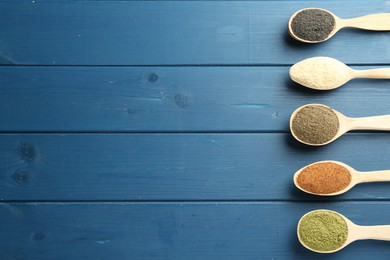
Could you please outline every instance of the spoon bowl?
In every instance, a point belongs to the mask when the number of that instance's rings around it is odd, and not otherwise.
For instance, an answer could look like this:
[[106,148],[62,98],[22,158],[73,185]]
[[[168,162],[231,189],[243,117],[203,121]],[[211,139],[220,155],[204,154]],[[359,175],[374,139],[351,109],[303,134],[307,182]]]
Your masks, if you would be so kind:
[[352,69],[340,61],[329,57],[313,57],[301,61],[293,65],[290,69],[290,77],[295,82],[306,87],[317,90],[329,90],[337,88],[343,85],[354,78],[375,78],[390,79],[390,69],[386,68],[366,70],[356,70]]
[[[297,171],[294,175],[293,180],[296,187],[302,191],[313,195],[326,196],[334,196],[342,194],[348,191],[355,186],[355,185],[364,181],[362,177],[360,172],[357,171],[348,165],[341,162],[328,160],[330,161],[322,161],[313,163],[303,167]],[[298,178],[303,171],[304,170],[312,166],[318,165],[324,163],[333,163],[346,169],[350,175],[351,178],[348,185],[344,188],[336,192],[328,193],[315,193],[301,187],[298,181]],[[389,181],[390,179],[390,172],[389,174]]]
[[[307,145],[316,146],[320,146],[328,144],[332,142],[350,130],[375,130],[390,131],[390,115],[376,116],[357,118],[350,118],[335,110],[327,106],[320,104],[307,104],[296,109],[292,114],[290,118],[290,129],[293,136],[298,141]],[[318,136],[322,138],[319,141],[315,140]],[[320,117],[326,113],[328,117]],[[326,139],[321,137],[325,135]],[[329,133],[332,129],[332,134]]]
[[[365,226],[357,225],[343,215],[335,211],[320,209],[321,210],[316,210],[309,212],[302,216],[298,223],[297,228],[297,233],[298,239],[303,246],[312,251],[319,253],[333,253],[338,251],[344,248],[351,243],[358,240],[372,239],[377,240],[383,240],[390,241],[390,225]],[[337,248],[333,250],[325,251],[320,251],[312,248],[308,245],[305,242],[302,238],[300,234],[300,229],[302,225],[302,221],[306,217],[319,212],[325,212],[329,213],[334,214],[343,220],[344,220],[348,230],[347,237],[343,244]]]
[[[292,114],[290,120],[290,129],[292,134],[295,139],[307,145],[318,146],[320,146],[328,144],[332,142],[341,136],[348,131],[348,126],[349,122],[348,118],[339,112],[327,106],[319,104],[308,104],[303,106],[302,106],[295,110]],[[319,106],[326,109],[330,111],[330,113],[334,115],[338,122],[337,131],[333,136],[332,138],[324,142],[319,143],[315,143],[309,140],[302,139],[298,132],[296,131],[295,130],[294,124],[294,120],[301,111],[305,108],[317,107],[318,106]],[[312,131],[317,132],[317,130],[315,129],[310,128],[306,130],[308,131]],[[307,125],[311,125],[310,123]]]
[[[288,30],[290,35],[297,40],[307,43],[317,43],[322,42],[327,40],[336,34],[340,29],[349,27],[352,28],[357,28],[365,30],[382,31],[386,31],[390,30],[390,13],[385,13],[368,15],[350,19],[342,19],[338,17],[329,11],[324,9],[318,8],[306,8],[298,11],[293,14],[290,18],[288,24]],[[318,14],[313,16],[307,21],[302,25],[308,27],[302,29],[307,29],[313,33],[323,32],[326,31],[326,33],[320,37],[313,39],[306,39],[299,35],[294,29],[293,24],[295,20],[300,18],[303,14],[310,14],[310,12],[315,12]],[[333,26],[328,28],[327,26]],[[326,25],[324,29],[324,24]]]
[[[324,9],[318,8],[305,8],[300,10],[299,10],[293,14],[290,18],[288,22],[288,31],[289,33],[293,38],[302,42],[309,43],[317,43],[325,41],[332,37],[337,31],[341,29],[338,22],[341,19],[339,18],[329,11]],[[299,15],[305,12],[306,11],[321,11],[325,14],[329,15],[329,17],[333,18],[333,27],[329,28],[329,32],[328,36],[320,40],[311,40],[305,39],[297,35],[294,30],[292,25],[295,18]]]

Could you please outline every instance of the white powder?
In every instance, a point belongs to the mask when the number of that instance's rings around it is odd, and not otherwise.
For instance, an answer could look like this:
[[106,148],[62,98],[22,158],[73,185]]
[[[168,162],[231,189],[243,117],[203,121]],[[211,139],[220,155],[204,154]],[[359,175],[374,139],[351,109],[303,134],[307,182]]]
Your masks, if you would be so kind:
[[335,59],[327,57],[315,57],[313,58],[306,59],[294,65],[290,68],[290,76],[292,80],[300,84],[309,88],[321,90],[327,90],[336,88],[344,84],[349,81],[352,77],[353,71],[347,66],[343,63]]

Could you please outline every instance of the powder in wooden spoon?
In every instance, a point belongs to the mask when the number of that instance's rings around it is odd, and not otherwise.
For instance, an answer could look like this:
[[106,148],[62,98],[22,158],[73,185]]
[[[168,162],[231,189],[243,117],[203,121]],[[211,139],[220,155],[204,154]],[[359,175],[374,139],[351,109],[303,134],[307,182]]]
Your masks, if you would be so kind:
[[312,58],[306,59],[297,63],[290,68],[290,76],[293,81],[310,88],[320,90],[328,90],[336,88],[344,84],[350,80],[353,72],[343,63],[335,59],[327,57],[316,57]]
[[317,42],[327,39],[333,30],[335,25],[335,20],[332,14],[328,12],[318,9],[305,9],[296,14],[293,18],[291,22],[291,28],[294,34],[298,37],[304,40]]
[[300,109],[295,115],[292,121],[291,126],[291,130],[295,137],[304,142],[310,144],[323,144],[333,139],[336,135],[339,129],[339,121],[336,114],[334,113],[332,109],[322,105],[309,105]]
[[334,212],[326,210],[317,210],[310,213],[303,217],[298,226],[298,235],[302,243],[308,247],[316,251],[327,252],[336,250],[343,246],[347,239],[348,235],[348,227],[346,221],[338,214]]
[[332,162],[320,162],[308,166],[301,171],[296,180],[299,187],[308,192],[316,194],[329,194],[341,191],[349,185],[351,181],[351,175],[348,169],[336,163]]

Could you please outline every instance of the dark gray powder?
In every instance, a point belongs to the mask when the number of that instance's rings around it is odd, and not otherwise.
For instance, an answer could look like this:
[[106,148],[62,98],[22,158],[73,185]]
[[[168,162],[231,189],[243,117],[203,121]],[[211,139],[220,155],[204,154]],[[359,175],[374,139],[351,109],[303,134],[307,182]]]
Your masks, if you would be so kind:
[[322,41],[326,39],[330,34],[333,30],[335,25],[335,20],[333,16],[329,13],[325,11],[317,9],[305,9],[298,13],[292,20],[291,24],[291,28],[294,34],[298,37],[304,40],[309,41]]
[[333,139],[337,133],[339,129],[339,121],[336,114],[329,108],[321,105],[308,105],[299,110],[296,114],[292,121],[291,130],[296,137],[300,140],[306,143],[313,144],[323,144]]

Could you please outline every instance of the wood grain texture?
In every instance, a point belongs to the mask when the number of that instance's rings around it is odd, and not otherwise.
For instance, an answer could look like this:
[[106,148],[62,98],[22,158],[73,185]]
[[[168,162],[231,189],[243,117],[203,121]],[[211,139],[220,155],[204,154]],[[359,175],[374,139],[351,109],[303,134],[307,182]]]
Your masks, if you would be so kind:
[[292,39],[287,33],[287,21],[294,12],[303,8],[313,6],[328,9],[342,18],[349,18],[374,13],[390,12],[390,1],[356,1],[347,1],[182,1],[78,1],[71,3],[54,3],[35,1],[0,3],[0,64],[86,65],[217,64],[291,64],[303,58],[321,55],[331,56],[349,63],[390,63],[390,54],[387,46],[390,36],[389,32],[369,32],[354,30],[343,30],[328,42],[320,45],[304,45]]
[[[301,1],[186,1],[4,0],[0,4],[0,259],[283,259],[329,259],[305,249],[298,244],[295,231],[298,219],[309,210],[326,208],[339,211],[359,225],[389,224],[389,183],[359,185],[345,195],[334,198],[319,198],[302,193],[293,186],[292,178],[295,171],[307,164],[322,160],[339,160],[361,171],[389,169],[389,133],[350,133],[326,147],[312,148],[298,144],[288,133],[288,120],[293,110],[306,103],[322,103],[353,117],[390,114],[388,80],[353,80],[338,90],[327,92],[310,91],[292,83],[288,75],[289,65],[313,56],[327,56],[339,59],[357,69],[390,66],[389,32],[369,32],[348,29],[338,32],[335,37],[323,44],[307,45],[293,40],[287,33],[287,22],[291,14],[302,8],[312,6],[326,8],[344,19],[374,13],[390,12],[390,0]],[[358,241],[332,257],[339,259],[390,259],[390,242]]]
[[329,146],[318,148],[310,148],[299,144],[288,134],[139,134],[135,135],[119,134],[71,134],[31,135],[0,135],[0,173],[0,199],[9,201],[16,200],[71,201],[78,200],[133,200],[137,201],[150,200],[158,201],[165,200],[279,200],[291,201],[302,200],[376,200],[389,199],[389,183],[358,185],[342,197],[326,198],[319,198],[305,194],[294,187],[292,179],[295,171],[308,164],[323,160],[338,160],[362,171],[390,169],[388,158],[390,152],[388,144],[389,134],[348,134]]
[[[389,220],[382,210],[389,207],[389,202],[375,203],[367,202],[355,203],[349,202],[321,205],[310,203],[286,203],[270,202],[266,203],[105,203],[80,204],[76,203],[57,204],[45,203],[0,203],[0,212],[3,224],[0,228],[0,240],[3,259],[51,259],[55,258],[70,259],[80,258],[87,259],[235,259],[276,259],[326,259],[302,247],[296,237],[296,225],[300,217],[307,212],[321,207],[338,211],[357,223],[364,225],[388,224]],[[390,242],[376,241],[359,241],[350,245],[334,256],[338,259],[386,259],[390,257]]]
[[[104,67],[100,68],[84,67],[0,67],[0,132],[23,131],[63,132],[94,131],[131,131],[135,132],[150,131],[234,131],[287,132],[290,114],[297,108],[308,103],[323,103],[347,115],[354,117],[390,114],[390,105],[388,98],[390,91],[389,80],[354,79],[337,90],[325,92],[309,90],[294,83],[289,77],[289,67]],[[359,69],[375,68],[377,66],[354,66]]]

